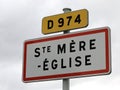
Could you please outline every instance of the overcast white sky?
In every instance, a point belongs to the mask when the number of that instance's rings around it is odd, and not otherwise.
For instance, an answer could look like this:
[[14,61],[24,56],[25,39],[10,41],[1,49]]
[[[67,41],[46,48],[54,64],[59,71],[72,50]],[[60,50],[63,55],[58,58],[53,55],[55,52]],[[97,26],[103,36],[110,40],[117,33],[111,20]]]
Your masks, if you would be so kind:
[[0,90],[62,90],[62,80],[48,81],[43,82],[25,83],[22,82],[22,73],[23,51],[23,42],[28,39],[39,38],[37,37],[41,37],[45,36],[41,33],[41,22],[43,17],[57,14],[62,13],[63,13],[62,9],[66,7],[70,7],[73,11],[85,8],[89,11],[89,24],[87,28],[80,29],[83,30],[95,28],[106,26],[109,26],[111,29],[111,40],[112,48],[111,46],[112,54],[112,72],[110,75],[79,78],[71,79],[70,82],[70,90],[76,90],[80,89],[89,90],[106,90],[104,89],[111,90],[120,90],[120,58],[119,60],[120,54],[120,22],[120,0],[0,0]]

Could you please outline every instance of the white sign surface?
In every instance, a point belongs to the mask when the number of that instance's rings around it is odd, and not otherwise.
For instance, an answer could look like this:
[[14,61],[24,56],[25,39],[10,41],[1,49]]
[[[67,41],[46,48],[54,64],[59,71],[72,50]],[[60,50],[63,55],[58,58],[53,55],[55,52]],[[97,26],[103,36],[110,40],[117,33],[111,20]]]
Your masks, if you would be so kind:
[[110,31],[108,27],[103,27],[105,28],[101,28],[90,30],[79,32],[50,37],[37,39],[25,41],[24,46],[24,56],[23,75],[23,81],[25,82],[45,80],[56,79],[68,78],[84,76],[98,75],[105,74],[109,74],[110,72]]

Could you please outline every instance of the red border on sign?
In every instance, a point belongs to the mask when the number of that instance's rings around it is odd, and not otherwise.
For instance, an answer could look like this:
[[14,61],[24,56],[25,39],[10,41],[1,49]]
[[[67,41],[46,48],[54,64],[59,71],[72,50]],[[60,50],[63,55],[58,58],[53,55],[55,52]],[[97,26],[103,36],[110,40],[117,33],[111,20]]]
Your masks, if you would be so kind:
[[[100,28],[92,30],[81,32],[74,33],[70,34],[64,34],[60,36],[49,37],[41,39],[35,40],[26,41],[24,44],[24,54],[23,69],[23,81],[25,82],[36,81],[40,80],[38,81],[42,80],[41,81],[45,80],[56,79],[64,78],[75,77],[82,76],[95,75],[100,74],[98,75],[105,74],[109,74],[110,72],[110,47],[109,43],[110,45],[109,39],[110,41],[108,27],[104,27],[106,28]],[[103,33],[104,32],[105,34],[105,47],[106,53],[105,51],[106,57],[106,68],[101,70],[86,71],[82,72],[69,73],[63,74],[51,75],[45,76],[31,77],[27,78],[26,75],[26,64],[27,56],[26,58],[27,52],[27,45],[30,44],[44,42],[51,41],[55,40],[68,38],[73,37],[81,36],[86,35],[99,33]]]

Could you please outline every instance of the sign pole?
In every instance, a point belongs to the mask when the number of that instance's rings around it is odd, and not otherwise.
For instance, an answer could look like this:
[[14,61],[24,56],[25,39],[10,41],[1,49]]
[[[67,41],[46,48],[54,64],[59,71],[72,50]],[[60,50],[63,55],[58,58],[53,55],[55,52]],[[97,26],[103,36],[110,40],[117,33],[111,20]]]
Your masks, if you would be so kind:
[[69,90],[69,79],[63,79],[63,90]]
[[[71,9],[69,8],[65,8],[63,9],[64,13],[71,12]],[[63,32],[65,33],[64,34],[70,33],[70,31],[68,30]]]
[[[69,81],[70,83],[69,79],[70,78],[66,79],[63,79],[63,90],[69,90]],[[64,13],[71,12],[71,9],[69,8],[65,8],[63,9]],[[65,34],[70,33],[70,31],[68,30],[63,32]]]

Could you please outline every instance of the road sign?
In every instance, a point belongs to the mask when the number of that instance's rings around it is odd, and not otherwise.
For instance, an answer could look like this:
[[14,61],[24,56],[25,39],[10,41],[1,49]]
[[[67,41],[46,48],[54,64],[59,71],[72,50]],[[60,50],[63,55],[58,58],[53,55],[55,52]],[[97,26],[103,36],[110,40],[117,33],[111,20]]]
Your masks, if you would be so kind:
[[24,46],[24,56],[23,75],[23,81],[26,82],[35,81],[39,81],[55,79],[71,78],[76,77],[85,76],[98,75],[105,74],[109,74],[111,70],[110,65],[111,67],[110,62],[111,57],[110,54],[110,31],[108,27],[105,27],[101,28],[89,30],[73,33],[56,36],[54,36],[43,38],[38,39],[30,40],[25,41]]
[[42,33],[45,34],[53,33],[63,31],[74,29],[79,28],[86,27],[88,24],[88,11],[85,9],[81,9],[83,10],[79,10],[71,12],[61,14],[52,16],[50,16],[43,18],[42,23]]

